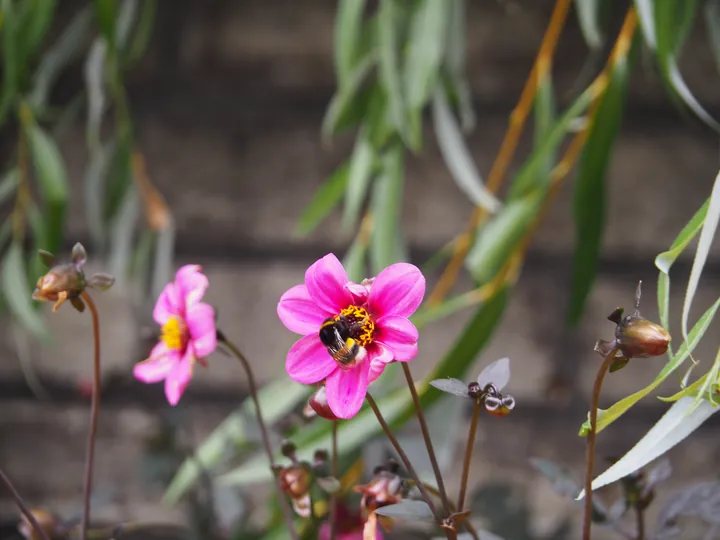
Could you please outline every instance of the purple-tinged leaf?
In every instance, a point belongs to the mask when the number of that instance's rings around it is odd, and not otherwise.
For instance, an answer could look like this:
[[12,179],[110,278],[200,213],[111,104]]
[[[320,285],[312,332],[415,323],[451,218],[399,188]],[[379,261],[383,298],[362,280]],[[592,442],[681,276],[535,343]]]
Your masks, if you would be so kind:
[[434,517],[433,513],[425,501],[411,500],[404,500],[399,503],[378,508],[375,513],[379,515],[389,517],[395,519],[432,522],[434,521]]
[[502,390],[508,383],[510,379],[510,375],[509,358],[505,357],[498,360],[490,364],[482,370],[477,379],[477,381],[481,388],[485,388],[488,384],[492,383],[496,387],[498,391]]
[[431,386],[446,393],[465,398],[470,398],[468,391],[468,385],[458,379],[452,378],[446,378],[444,379],[437,379],[430,382]]
[[72,250],[71,260],[75,267],[79,269],[81,267],[86,263],[87,259],[87,254],[85,249],[82,244],[78,242],[74,246]]

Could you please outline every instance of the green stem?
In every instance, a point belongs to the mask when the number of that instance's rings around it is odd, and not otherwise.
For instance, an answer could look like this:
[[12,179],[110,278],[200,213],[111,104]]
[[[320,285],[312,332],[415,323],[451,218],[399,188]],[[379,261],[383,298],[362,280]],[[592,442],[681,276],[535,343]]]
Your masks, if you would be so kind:
[[476,398],[468,435],[462,473],[460,490],[458,498],[457,508],[459,512],[463,511],[465,502],[469,477],[469,473],[473,449],[475,440],[479,415],[481,408],[480,402]]
[[427,424],[420,402],[416,387],[409,367],[407,362],[401,362],[403,370],[414,404],[416,413],[430,461],[432,466],[441,499],[446,515],[450,515],[451,511],[442,475],[435,453]]
[[643,509],[636,505],[635,504],[635,509],[637,528],[637,533],[636,540],[644,540],[645,538],[644,514]]
[[[247,376],[249,391],[255,407],[257,420],[260,430],[264,448],[268,458],[271,469],[275,466],[275,462],[267,428],[262,415],[259,399],[257,393],[257,388],[252,370],[249,363],[238,347],[231,343],[219,329],[217,333],[218,340],[223,343],[228,350],[239,360]],[[285,496],[282,490],[279,478],[273,473],[277,492],[284,520],[292,539],[299,540],[294,524],[292,513]]]
[[617,352],[615,347],[605,358],[596,376],[594,384],[590,407],[590,428],[587,438],[586,472],[585,477],[585,498],[583,528],[583,540],[591,540],[592,511],[592,483],[594,467],[595,450],[597,419],[597,411],[602,384],[606,373],[614,358]]

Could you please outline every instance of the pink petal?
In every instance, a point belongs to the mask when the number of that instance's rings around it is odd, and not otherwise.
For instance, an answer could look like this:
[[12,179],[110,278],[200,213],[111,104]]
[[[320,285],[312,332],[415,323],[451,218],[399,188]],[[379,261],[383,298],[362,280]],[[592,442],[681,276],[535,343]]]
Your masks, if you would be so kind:
[[352,294],[344,287],[348,282],[348,277],[341,263],[334,254],[328,254],[309,267],[305,275],[305,284],[311,298],[323,311],[337,314],[342,309],[350,305],[353,301]]
[[149,384],[156,383],[166,378],[180,359],[180,357],[177,351],[169,351],[164,342],[159,342],[152,350],[150,356],[147,360],[137,363],[133,368],[133,373],[135,377],[142,382]]
[[305,285],[297,285],[285,292],[278,303],[277,310],[278,315],[282,323],[291,331],[303,335],[313,334],[318,332],[321,324],[328,318],[336,314],[336,312],[325,311],[312,300]]
[[308,335],[297,341],[289,350],[286,361],[286,369],[290,377],[297,382],[304,384],[314,384],[326,378],[337,368],[337,364],[320,341],[318,335]]
[[367,301],[369,291],[367,287],[361,284],[353,283],[355,282],[350,281],[343,287],[347,290],[352,294],[353,298],[353,305],[364,305]]
[[390,349],[379,342],[376,341],[368,347],[368,360],[365,360],[370,363],[370,369],[368,379],[370,383],[374,382],[383,372],[387,364],[393,361],[393,353]]
[[164,325],[171,317],[181,315],[181,308],[182,304],[175,283],[168,283],[159,296],[153,311],[154,320],[160,325]]
[[366,361],[359,365],[346,371],[341,369],[336,369],[332,374],[327,377],[326,385],[326,389],[328,404],[333,413],[339,418],[348,419],[353,417],[359,412],[366,397],[368,385],[368,376],[370,368],[370,363]]
[[417,354],[418,348],[417,343],[419,335],[415,326],[407,318],[398,316],[384,316],[376,321],[377,334],[376,339],[381,342],[392,350],[394,359],[398,361],[408,361],[414,358]]
[[192,378],[195,353],[192,346],[188,346],[182,359],[175,363],[174,369],[169,373],[165,379],[165,391],[166,397],[170,405],[175,406],[179,401],[181,397]]
[[193,305],[201,301],[209,284],[208,279],[205,275],[201,273],[202,268],[198,265],[185,265],[178,270],[176,274],[175,281],[177,287],[180,294],[180,298],[184,301],[184,306],[187,310]]
[[414,313],[421,303],[425,293],[425,279],[420,270],[413,265],[406,263],[397,263],[386,268],[376,277],[370,290],[369,301],[370,310],[378,317],[389,315],[395,315],[407,317]]
[[208,356],[217,348],[217,333],[215,323],[215,313],[213,308],[209,304],[203,303],[198,303],[188,308],[186,319],[193,347],[198,358],[203,358]]

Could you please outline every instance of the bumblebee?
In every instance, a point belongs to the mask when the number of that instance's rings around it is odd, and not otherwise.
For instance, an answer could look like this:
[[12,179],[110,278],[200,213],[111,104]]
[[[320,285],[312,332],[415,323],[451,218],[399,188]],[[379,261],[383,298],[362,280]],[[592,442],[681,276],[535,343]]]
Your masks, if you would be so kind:
[[350,324],[346,317],[341,315],[338,319],[330,318],[324,321],[319,330],[319,337],[322,343],[336,362],[343,368],[348,368],[356,365],[366,357],[366,349],[358,343],[352,336],[353,332],[360,328],[361,324]]

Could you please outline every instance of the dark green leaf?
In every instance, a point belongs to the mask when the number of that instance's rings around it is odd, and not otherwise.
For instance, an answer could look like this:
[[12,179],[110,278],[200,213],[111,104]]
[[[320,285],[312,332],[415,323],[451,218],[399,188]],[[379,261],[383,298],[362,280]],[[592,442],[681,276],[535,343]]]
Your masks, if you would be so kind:
[[399,63],[399,39],[397,30],[398,22],[398,15],[394,0],[381,0],[378,22],[378,41],[380,52],[380,76],[389,98],[389,118],[406,144],[410,145],[408,138],[408,121]]
[[18,59],[23,63],[27,63],[36,52],[46,35],[54,16],[57,4],[57,0],[24,0],[21,4],[22,14],[20,19],[18,49]]
[[492,279],[509,258],[524,235],[541,207],[542,193],[538,191],[529,195],[524,198],[508,202],[495,217],[485,224],[479,232],[474,245],[466,259],[466,267],[477,283],[485,283]]
[[3,0],[0,3],[2,18],[2,39],[3,79],[2,94],[0,100],[0,126],[4,123],[6,115],[13,105],[17,96],[19,80],[19,70],[21,67],[19,63],[17,45],[18,47],[18,15],[12,0]]
[[131,67],[142,57],[146,50],[151,38],[157,9],[157,0],[142,0],[141,5],[141,10],[137,24],[132,38],[123,55],[123,62],[126,67]]
[[[557,115],[552,78],[549,74],[540,84],[537,91],[533,109],[534,113],[534,134],[533,149],[538,150],[542,147],[547,137],[550,133],[555,123]],[[552,169],[556,161],[556,152],[553,148],[547,156],[541,172],[545,179],[542,183],[548,183]]]
[[17,167],[12,167],[0,180],[0,205],[6,201],[15,193],[19,179],[19,172]]
[[720,71],[720,0],[705,0],[704,17],[710,42],[711,50],[713,54],[719,71]]
[[45,202],[45,215],[47,223],[47,244],[43,247],[56,254],[60,249],[64,232],[65,218],[68,200],[68,183],[63,159],[55,142],[36,124],[32,124],[27,127],[26,135],[28,140],[37,180]]
[[612,155],[613,146],[622,120],[630,68],[628,58],[618,58],[613,67],[608,85],[592,119],[587,140],[580,158],[575,184],[574,201],[574,218],[576,229],[576,236],[571,283],[570,298],[567,320],[570,324],[577,324],[580,319],[595,278],[598,261],[600,257],[605,216],[606,196],[606,177]]
[[403,197],[404,171],[404,147],[398,143],[389,148],[381,158],[381,171],[375,182],[372,197],[372,215],[373,223],[370,250],[372,271],[375,275],[388,266],[397,262],[400,250],[399,239],[397,232],[401,229],[401,217]]
[[500,208],[500,203],[496,198],[485,186],[478,170],[463,139],[461,131],[453,115],[442,87],[438,87],[434,97],[432,107],[433,119],[438,145],[452,177],[458,186],[474,205],[483,207],[491,214],[496,212]]
[[358,58],[360,53],[364,11],[366,2],[362,0],[340,0],[338,4],[335,27],[334,44],[334,56],[336,76],[341,90],[350,84],[352,77],[351,73],[355,71]]
[[322,129],[322,139],[328,139],[338,132],[340,127],[346,128],[361,119],[370,99],[372,90],[368,89],[363,90],[363,84],[377,63],[377,55],[374,50],[366,54],[357,64],[348,75],[345,84],[339,88],[331,100],[323,120]]
[[13,242],[5,255],[2,271],[2,288],[4,296],[12,316],[20,325],[38,338],[47,339],[48,333],[46,326],[42,318],[33,308],[31,296],[32,290],[27,281],[27,276],[22,247],[19,243]]
[[330,213],[340,202],[347,186],[348,180],[349,165],[346,161],[336,169],[333,172],[325,181],[315,193],[315,195],[303,212],[298,221],[296,232],[300,236],[306,236],[325,220]]
[[371,178],[373,166],[375,161],[375,152],[368,138],[367,128],[363,127],[358,135],[350,162],[348,174],[347,187],[345,194],[345,208],[342,223],[343,227],[346,231],[356,226],[363,205],[366,197]]
[[116,22],[118,15],[118,11],[117,0],[93,0],[93,2],[97,23],[101,33],[111,50],[114,50],[116,37]]
[[[452,3],[445,0],[418,0],[412,11],[405,63],[404,80],[408,107],[418,113],[423,109],[434,93],[440,77],[440,67],[446,52],[448,23],[451,13]],[[412,139],[418,139],[420,135],[414,135]]]

